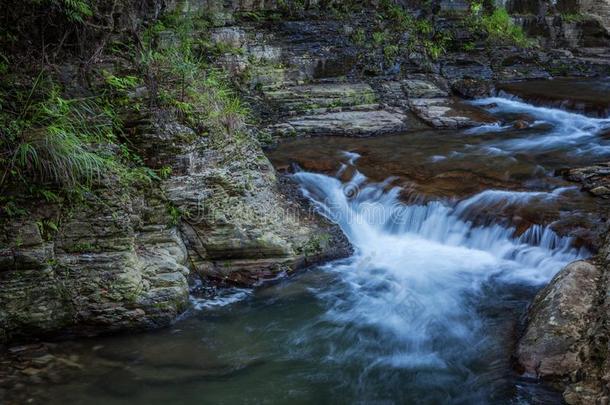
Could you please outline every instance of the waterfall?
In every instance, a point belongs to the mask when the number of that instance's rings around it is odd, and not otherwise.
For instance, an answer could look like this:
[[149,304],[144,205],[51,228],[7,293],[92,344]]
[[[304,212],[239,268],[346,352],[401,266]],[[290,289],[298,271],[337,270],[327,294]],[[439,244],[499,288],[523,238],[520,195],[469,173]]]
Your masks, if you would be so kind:
[[[466,352],[473,357],[480,338],[480,319],[475,310],[477,297],[482,287],[490,280],[501,283],[540,285],[546,282],[566,264],[588,253],[573,247],[571,238],[559,236],[548,227],[535,225],[519,236],[515,235],[515,229],[497,224],[477,226],[468,218],[480,208],[495,204],[526,204],[532,199],[554,199],[566,189],[558,189],[552,192],[520,192],[488,190],[460,202],[436,201],[420,204],[405,204],[399,200],[399,188],[389,188],[388,182],[378,184],[369,182],[363,174],[355,170],[352,178],[346,182],[323,174],[300,172],[293,175],[319,212],[340,226],[355,247],[353,258],[324,266],[328,271],[337,273],[343,285],[321,291],[319,296],[328,302],[327,320],[338,326],[334,333],[357,335],[358,356],[366,356],[367,350],[377,354],[375,364],[408,369],[441,370],[454,367],[464,361]],[[385,343],[391,350],[380,350],[378,340],[359,333],[369,328],[384,332]],[[347,350],[342,356],[356,355],[353,351]],[[346,165],[355,164],[353,156]],[[379,352],[387,353],[379,358]]]

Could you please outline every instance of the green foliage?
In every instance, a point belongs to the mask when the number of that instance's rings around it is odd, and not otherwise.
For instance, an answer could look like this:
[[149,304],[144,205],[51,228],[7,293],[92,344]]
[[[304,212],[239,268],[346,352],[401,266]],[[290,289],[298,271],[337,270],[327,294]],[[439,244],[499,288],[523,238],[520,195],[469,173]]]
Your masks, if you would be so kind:
[[[56,204],[86,200],[103,181],[116,182],[126,186],[145,185],[170,176],[172,169],[168,166],[155,170],[146,166],[141,158],[129,146],[129,133],[125,134],[121,117],[139,115],[162,110],[173,112],[177,118],[195,130],[199,136],[208,136],[213,147],[243,142],[245,136],[244,127],[250,112],[235,92],[231,80],[224,71],[211,68],[211,60],[220,54],[241,52],[225,45],[213,45],[207,40],[209,21],[190,17],[177,12],[149,26],[138,44],[124,44],[118,39],[112,39],[107,50],[124,59],[133,58],[128,70],[101,71],[102,79],[75,97],[74,88],[66,89],[56,83],[50,69],[44,69],[36,79],[4,56],[14,54],[13,50],[0,49],[0,210],[11,216],[25,214],[23,202],[26,198],[41,199]],[[118,3],[104,0],[104,4],[87,0],[27,0],[28,4],[54,10],[76,26],[91,27],[97,20],[99,7],[107,12]],[[0,36],[0,46],[13,34],[7,31]],[[52,224],[43,224],[44,228],[52,230]]]
[[43,79],[40,75],[28,93],[14,91],[7,95],[12,101],[0,114],[0,130],[2,134],[0,141],[0,160],[5,168],[0,181],[0,188],[9,180],[27,182],[50,183],[64,187],[88,186],[104,172],[110,169],[111,163],[107,155],[95,147],[114,139],[112,128],[112,119],[100,105],[100,99],[90,98],[66,100],[60,94],[59,89],[53,82],[42,84]]
[[383,53],[386,61],[390,63],[401,54],[401,49],[412,51],[417,50],[425,54],[432,59],[436,59],[445,53],[451,40],[451,36],[447,33],[436,28],[432,20],[425,18],[415,18],[404,8],[391,0],[381,0],[377,9],[376,22],[379,28],[373,35],[373,43],[378,46],[383,45]]
[[365,30],[361,28],[358,28],[352,33],[351,38],[354,43],[358,45],[362,45],[364,44],[366,39],[366,35]]
[[485,29],[493,40],[504,41],[508,40],[518,45],[527,46],[528,41],[522,29],[513,23],[506,9],[502,8],[498,8],[490,15],[482,17],[482,24]]
[[466,42],[462,44],[462,50],[464,50],[466,52],[470,52],[474,50],[476,46],[475,43],[471,42]]
[[104,71],[104,74],[106,82],[111,88],[119,92],[125,92],[131,90],[137,86],[140,81],[138,77],[132,76],[128,76],[120,77],[116,76]]
[[432,24],[429,20],[424,19],[420,19],[416,21],[415,26],[416,32],[422,35],[429,35],[433,33],[434,32],[434,28]]
[[158,170],[158,176],[162,179],[166,179],[170,177],[172,173],[173,170],[171,166],[164,166]]
[[493,45],[498,44],[503,44],[514,45],[522,47],[529,47],[533,44],[531,40],[527,38],[521,27],[515,25],[510,16],[505,8],[497,8],[490,14],[484,14],[482,3],[476,1],[471,4],[471,14],[469,24],[471,29],[475,32],[482,32],[486,34],[489,42]]
[[414,18],[402,7],[388,0],[384,0],[382,3],[382,6],[388,16],[396,26],[397,30],[402,31],[407,31],[411,29],[414,25]]
[[395,59],[399,54],[400,52],[400,48],[398,45],[392,44],[393,45],[389,45],[385,46],[383,50],[386,61],[391,61]]
[[90,252],[94,250],[96,248],[91,243],[85,242],[80,242],[82,243],[77,243],[71,246],[66,247],[66,250],[72,253],[77,253]]
[[39,3],[58,8],[67,18],[69,20],[75,22],[82,22],[88,17],[90,17],[94,14],[88,1],[80,0],[37,0]]
[[221,52],[225,52],[229,47],[210,46],[210,41],[199,39],[206,36],[205,29],[195,41],[192,29],[198,23],[190,18],[184,16],[172,22],[175,26],[165,23],[164,28],[170,27],[178,33],[178,42],[171,46],[163,48],[154,47],[156,32],[149,33],[149,43],[142,52],[140,60],[147,87],[156,90],[156,94],[151,95],[153,104],[171,109],[187,124],[203,133],[207,133],[220,146],[235,139],[244,126],[248,110],[235,93],[225,72],[210,67],[208,59]]
[[50,240],[53,235],[59,231],[59,225],[57,221],[52,219],[41,219],[37,221],[36,220],[36,224],[42,237],[46,239],[46,240]]
[[45,8],[51,12],[56,12],[65,17],[68,21],[76,23],[82,23],[86,19],[93,16],[94,13],[92,8],[91,1],[85,0],[25,0],[24,3],[30,3],[30,8],[38,7]]
[[373,41],[376,46],[380,46],[387,41],[387,36],[386,32],[382,31],[377,31],[372,34]]
[[585,17],[582,14],[578,13],[562,13],[561,16],[562,20],[567,23],[577,23],[583,21]]
[[[0,191],[4,194],[0,200],[0,209],[8,216],[23,215],[24,211],[20,207],[23,199],[41,199],[54,204],[82,202],[84,195],[106,178],[116,179],[126,186],[134,184],[149,184],[158,177],[155,171],[144,166],[143,161],[124,144],[118,143],[122,125],[119,114],[128,107],[136,109],[137,103],[129,102],[127,95],[139,81],[135,76],[112,76],[104,72],[105,84],[99,91],[100,95],[93,97],[65,97],[60,86],[46,73],[40,73],[29,88],[13,86],[11,80],[0,80]],[[13,77],[28,78],[11,73]]]
[[174,226],[178,225],[182,216],[182,214],[181,210],[177,207],[170,203],[168,203],[167,206],[167,212],[170,219],[170,226]]

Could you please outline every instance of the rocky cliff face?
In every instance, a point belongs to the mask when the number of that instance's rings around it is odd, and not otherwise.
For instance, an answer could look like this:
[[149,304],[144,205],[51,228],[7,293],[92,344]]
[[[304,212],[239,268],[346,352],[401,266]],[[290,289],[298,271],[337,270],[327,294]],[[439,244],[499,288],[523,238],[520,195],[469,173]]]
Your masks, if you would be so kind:
[[558,47],[566,47],[571,49],[585,57],[598,57],[601,52],[604,60],[609,55],[602,49],[607,47],[610,36],[610,3],[606,0],[590,0],[578,1],[570,0],[553,2],[549,1],[528,1],[514,0],[506,2],[507,9],[524,28],[529,35],[542,38],[547,46]]
[[[3,227],[3,237],[0,253],[0,295],[2,338],[9,339],[53,333],[85,335],[131,328],[151,328],[169,324],[188,304],[187,276],[190,272],[186,267],[187,251],[175,226],[171,225],[163,200],[159,195],[146,197],[134,191],[123,193],[111,186],[104,190],[105,199],[92,199],[77,210],[61,214],[60,225],[57,234],[49,236],[42,219],[13,222]],[[37,212],[31,216],[43,218],[45,213]],[[40,205],[36,208],[43,210],[53,208]]]
[[161,187],[169,202],[183,214],[179,229],[188,253],[190,266],[202,277],[236,284],[251,285],[284,272],[325,259],[335,258],[348,253],[348,243],[337,229],[311,211],[307,211],[293,198],[296,194],[288,184],[280,183],[273,168],[258,144],[251,136],[245,135],[233,142],[223,142],[219,145],[209,138],[196,137],[191,129],[179,124],[162,120],[158,123],[138,128],[136,139],[150,167],[171,166],[173,175],[162,183]]
[[0,253],[0,323],[2,340],[47,334],[86,335],[129,329],[147,329],[168,325],[188,306],[188,277],[194,273],[204,278],[232,284],[251,285],[318,261],[343,256],[349,252],[349,245],[335,227],[281,192],[280,185],[272,167],[253,138],[244,138],[242,143],[217,149],[194,141],[189,128],[163,120],[161,125],[143,129],[140,138],[143,148],[150,148],[151,165],[158,163],[171,164],[175,174],[163,181],[159,189],[121,190],[120,185],[110,184],[94,198],[70,212],[58,212],[58,232],[47,229],[44,218],[53,207],[38,204],[32,211],[34,219],[6,223]]

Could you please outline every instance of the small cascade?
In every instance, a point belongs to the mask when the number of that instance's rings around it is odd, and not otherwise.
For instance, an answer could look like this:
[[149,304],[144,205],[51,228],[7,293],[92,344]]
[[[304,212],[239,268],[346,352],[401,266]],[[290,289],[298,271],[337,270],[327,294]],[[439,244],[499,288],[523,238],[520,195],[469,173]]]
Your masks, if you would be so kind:
[[[436,201],[425,203],[405,204],[399,198],[400,188],[388,188],[388,183],[372,183],[361,173],[354,169],[354,176],[347,182],[322,174],[299,172],[293,176],[320,212],[340,225],[355,247],[355,254],[349,259],[324,266],[327,271],[336,274],[342,283],[317,291],[318,298],[330,307],[323,317],[329,326],[303,331],[306,340],[326,339],[347,344],[348,349],[333,349],[330,363],[349,363],[356,358],[368,365],[359,380],[359,387],[367,391],[370,381],[388,378],[387,370],[398,370],[418,376],[435,375],[431,380],[414,384],[439,388],[437,378],[467,379],[474,372],[472,361],[488,348],[485,337],[485,321],[477,312],[487,285],[542,285],[568,263],[589,253],[573,247],[571,238],[559,236],[548,227],[535,225],[519,236],[515,236],[515,229],[497,224],[477,227],[469,218],[479,209],[492,204],[526,204],[533,199],[552,199],[561,195],[565,189],[548,192],[519,192],[488,190],[460,202]],[[468,401],[476,401],[487,396],[479,380],[476,391],[463,398]],[[432,394],[429,399],[439,399]]]
[[[447,248],[472,249],[471,253],[491,255],[500,262],[507,261],[504,265],[526,267],[531,271],[529,282],[538,283],[548,281],[553,274],[570,261],[588,253],[572,247],[572,238],[559,236],[547,226],[534,225],[520,236],[515,236],[515,229],[497,224],[482,226],[475,225],[472,220],[482,208],[504,208],[510,205],[527,204],[534,200],[541,201],[554,199],[574,187],[563,187],[550,192],[529,192],[494,190],[487,190],[459,202],[434,201],[423,204],[403,204],[398,197],[400,189],[395,187],[386,192],[387,182],[377,184],[368,182],[365,176],[356,170],[351,180],[342,183],[339,179],[321,174],[302,172],[295,173],[294,177],[303,187],[304,192],[314,203],[321,213],[340,225],[360,254],[382,254],[387,258],[394,246],[385,242],[395,242],[401,238],[414,239],[424,243],[437,243]],[[540,263],[547,263],[542,268]]]
[[[576,113],[548,107],[539,107],[526,103],[515,97],[494,97],[477,100],[472,104],[487,107],[493,114],[518,114],[533,120],[529,127],[534,129],[539,128],[546,129],[546,126],[551,126],[550,130],[544,130],[542,134],[537,132],[533,135],[508,139],[503,141],[496,142],[494,146],[500,151],[519,152],[526,152],[534,150],[541,152],[554,150],[560,148],[570,148],[569,154],[575,155],[584,154],[595,156],[601,156],[610,154],[610,144],[607,140],[599,139],[599,135],[610,129],[610,118],[592,118]],[[503,132],[511,127],[494,124],[470,129],[469,134],[484,134],[492,132]]]

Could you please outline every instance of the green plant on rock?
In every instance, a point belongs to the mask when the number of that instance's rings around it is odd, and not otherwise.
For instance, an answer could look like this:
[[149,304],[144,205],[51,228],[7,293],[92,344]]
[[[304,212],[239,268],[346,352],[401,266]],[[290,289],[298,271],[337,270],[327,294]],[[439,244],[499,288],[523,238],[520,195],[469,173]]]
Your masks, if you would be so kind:
[[462,50],[464,50],[466,52],[472,52],[476,47],[475,43],[473,42],[466,42],[462,44]]
[[37,221],[36,220],[36,224],[42,237],[46,240],[51,240],[53,235],[59,231],[59,225],[57,221],[50,219],[42,219]]
[[491,14],[484,14],[482,3],[474,1],[471,5],[471,14],[469,18],[469,23],[470,29],[474,32],[482,32],[486,34],[491,44],[506,44],[515,45],[521,47],[531,47],[533,43],[525,34],[522,28],[514,23],[510,16],[505,8],[495,8]]
[[482,24],[492,39],[503,41],[509,40],[518,45],[527,45],[528,41],[522,29],[513,23],[506,9],[502,8],[498,8],[490,15],[482,17]]
[[168,203],[167,208],[167,212],[169,216],[170,220],[170,226],[174,226],[178,225],[182,216],[182,211],[177,207],[170,203]]
[[372,38],[375,45],[380,46],[384,44],[387,40],[387,33],[383,31],[377,31],[372,34]]
[[358,28],[353,31],[353,32],[351,36],[352,41],[357,45],[363,45],[365,42],[366,38],[366,34],[364,29],[362,28]]
[[392,2],[385,0],[387,1],[382,2],[382,6],[385,10],[386,13],[393,22],[393,23],[397,25],[397,29],[400,31],[407,31],[411,29],[414,25],[414,19],[405,9],[398,5]]
[[416,18],[409,13],[406,9],[392,0],[381,0],[377,9],[377,24],[383,29],[384,35],[378,35],[376,39],[374,34],[373,40],[377,45],[386,44],[383,51],[386,62],[390,62],[395,58],[400,55],[400,49],[404,49],[410,51],[419,51],[426,54],[430,59],[438,59],[447,49],[451,40],[450,34],[435,26],[434,21],[427,18]]
[[383,50],[386,61],[390,62],[394,60],[399,54],[400,53],[400,49],[398,45],[392,44],[393,45],[389,45],[385,46]]
[[432,24],[429,20],[425,19],[419,19],[415,22],[415,26],[416,32],[422,35],[429,35],[433,33],[434,32],[434,28]]
[[248,110],[233,90],[226,73],[219,69],[211,68],[209,63],[210,53],[209,42],[194,40],[191,30],[196,24],[191,18],[182,16],[171,24],[166,21],[164,28],[174,29],[178,32],[179,42],[169,47],[160,49],[154,47],[155,31],[149,34],[150,42],[142,52],[141,58],[143,75],[149,89],[153,89],[151,96],[152,104],[163,107],[173,109],[186,124],[202,133],[208,133],[218,145],[235,140],[244,125]]
[[33,3],[36,3],[57,9],[66,16],[68,20],[75,22],[83,22],[85,18],[93,16],[93,11],[89,2],[84,0],[34,0]]
[[162,179],[166,179],[170,177],[173,171],[173,170],[171,166],[164,166],[159,169],[158,170],[158,176]]
[[112,163],[106,151],[96,147],[114,139],[112,117],[101,107],[99,98],[66,99],[61,96],[59,89],[54,83],[47,81],[40,75],[28,93],[13,90],[9,95],[12,102],[4,106],[0,119],[0,131],[2,135],[0,142],[0,160],[5,168],[0,178],[0,187],[4,187],[9,180],[13,180],[28,183],[35,181],[43,183],[48,182],[65,187],[75,187],[81,185],[89,185],[106,171],[111,169]]
[[576,23],[580,22],[584,20],[584,15],[580,13],[562,13],[561,16],[562,20],[566,23]]

